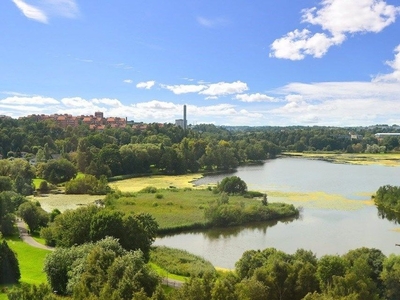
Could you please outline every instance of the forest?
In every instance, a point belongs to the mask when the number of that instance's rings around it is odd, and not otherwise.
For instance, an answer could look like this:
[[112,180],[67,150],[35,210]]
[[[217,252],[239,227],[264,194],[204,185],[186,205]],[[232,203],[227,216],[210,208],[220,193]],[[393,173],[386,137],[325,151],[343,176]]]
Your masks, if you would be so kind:
[[[299,249],[292,255],[272,248],[244,252],[233,271],[224,272],[206,271],[191,277],[178,289],[171,290],[162,285],[162,278],[150,267],[152,247],[160,226],[152,214],[135,212],[136,204],[143,195],[114,191],[108,186],[109,182],[137,176],[146,176],[154,174],[175,175],[200,172],[226,172],[244,164],[252,164],[275,158],[285,152],[387,153],[400,151],[399,137],[389,136],[379,139],[374,136],[378,132],[396,132],[396,126],[377,126],[366,128],[300,127],[219,127],[209,124],[190,126],[187,131],[173,124],[151,124],[143,131],[131,128],[107,128],[103,131],[92,131],[85,125],[62,128],[51,120],[37,122],[29,117],[19,119],[0,119],[0,285],[8,284],[11,288],[6,288],[8,299],[246,299],[397,299],[400,292],[400,257],[393,255],[386,257],[380,250],[364,248],[352,250],[344,255],[328,255],[318,258],[312,252]],[[194,207],[213,226],[225,226],[297,216],[300,212],[292,205],[270,204],[266,194],[248,191],[246,183],[236,176],[226,178],[215,187],[195,194],[199,199],[207,194],[208,200]],[[18,258],[10,248],[5,238],[16,237],[16,216],[25,221],[31,234],[39,234],[46,244],[57,248],[45,258],[44,269],[48,284],[32,285],[20,282],[21,274],[18,265]],[[39,202],[31,201],[26,197],[50,191],[71,194],[106,195],[105,200],[93,205],[63,212],[55,210],[49,213],[43,210]],[[385,186],[378,190],[374,200],[378,206],[391,207],[390,211],[398,211],[398,187]],[[158,206],[164,195],[189,193],[173,188],[163,191],[148,186],[142,193],[153,194],[152,206]],[[133,206],[133,210],[117,209],[124,203]],[[172,210],[173,202],[166,202],[166,209]]]

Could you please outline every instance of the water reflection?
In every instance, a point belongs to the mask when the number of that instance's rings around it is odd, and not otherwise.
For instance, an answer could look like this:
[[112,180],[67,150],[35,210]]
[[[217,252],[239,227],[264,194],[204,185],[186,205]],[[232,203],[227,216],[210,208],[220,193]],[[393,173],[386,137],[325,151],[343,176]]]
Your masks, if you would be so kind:
[[245,225],[228,227],[224,228],[215,228],[199,230],[194,230],[182,233],[172,234],[167,234],[159,235],[158,238],[159,240],[164,239],[185,235],[201,235],[205,239],[209,240],[209,241],[221,239],[227,239],[237,237],[242,234],[251,232],[256,234],[261,233],[265,235],[267,233],[267,229],[275,226],[279,223],[287,224],[291,223],[296,220],[302,220],[302,215],[301,212],[298,216],[285,218],[280,220],[275,220],[263,222],[259,222],[251,223]]
[[378,210],[378,217],[380,217],[382,219],[386,219],[396,224],[400,224],[400,213],[386,208],[386,207],[380,205],[376,205]]

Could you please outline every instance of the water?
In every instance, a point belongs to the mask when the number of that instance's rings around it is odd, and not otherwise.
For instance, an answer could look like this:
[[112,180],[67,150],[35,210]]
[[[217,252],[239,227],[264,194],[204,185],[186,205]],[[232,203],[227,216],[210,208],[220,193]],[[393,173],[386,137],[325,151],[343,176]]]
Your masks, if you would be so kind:
[[[343,254],[352,249],[360,247],[380,248],[386,255],[393,253],[400,253],[400,248],[394,246],[400,241],[400,232],[394,230],[398,225],[378,217],[376,206],[362,204],[362,200],[369,200],[371,195],[381,186],[386,184],[399,185],[400,168],[375,165],[362,165],[336,164],[320,161],[295,158],[282,158],[268,161],[264,165],[240,167],[233,175],[238,176],[246,182],[250,190],[258,190],[267,192],[276,191],[300,193],[324,192],[331,195],[339,195],[348,199],[360,201],[359,207],[355,210],[322,208],[305,205],[299,219],[283,222],[276,222],[230,228],[187,233],[157,238],[155,245],[163,245],[183,249],[206,258],[216,266],[233,269],[235,263],[246,250],[273,247],[288,253],[293,253],[299,248],[311,250],[319,256],[327,254]],[[226,175],[204,177],[196,182],[198,184],[215,183],[222,180]]]

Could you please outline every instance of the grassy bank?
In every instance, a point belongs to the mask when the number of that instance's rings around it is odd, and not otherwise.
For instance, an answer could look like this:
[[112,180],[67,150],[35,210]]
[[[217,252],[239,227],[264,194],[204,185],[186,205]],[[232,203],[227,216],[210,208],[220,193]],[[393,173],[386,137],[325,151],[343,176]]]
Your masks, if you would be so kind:
[[365,165],[376,164],[388,166],[400,166],[400,153],[381,153],[377,154],[363,153],[344,153],[322,152],[306,152],[302,153],[294,152],[286,152],[281,155],[285,156],[304,157],[302,158],[315,159],[322,160],[337,163],[341,163],[356,164]]
[[[211,204],[215,204],[221,198],[221,194],[216,194],[208,189],[174,189],[159,189],[153,190],[153,193],[148,192],[126,193],[117,193],[110,195],[106,198],[106,206],[118,210],[128,213],[132,212],[137,213],[149,213],[155,218],[159,225],[159,233],[168,233],[194,229],[206,228],[212,226],[205,217],[205,211]],[[252,198],[246,198],[236,195],[229,197],[229,205],[233,208],[223,212],[227,214],[234,210],[234,213],[240,210],[245,222],[253,221],[262,221],[258,219],[248,220],[246,217],[257,211],[262,211],[257,209],[260,205],[260,199]],[[275,203],[271,203],[268,207],[269,210],[267,218],[262,220],[278,219],[281,217],[293,216],[297,214],[291,210],[290,205]]]
[[170,273],[178,275],[182,278],[186,279],[191,276],[200,276],[208,272],[215,273],[216,271],[212,264],[208,261],[196,255],[190,253],[184,250],[170,248],[163,246],[153,247],[151,252],[150,261],[154,266],[158,266],[159,270],[163,270],[164,273],[160,272],[158,273],[163,277],[167,277]]

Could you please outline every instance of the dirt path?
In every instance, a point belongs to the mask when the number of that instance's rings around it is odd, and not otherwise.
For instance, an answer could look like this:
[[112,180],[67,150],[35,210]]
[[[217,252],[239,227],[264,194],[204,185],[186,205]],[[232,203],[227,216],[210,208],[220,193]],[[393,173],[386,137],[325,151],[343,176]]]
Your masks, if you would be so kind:
[[50,247],[39,243],[35,240],[32,237],[28,232],[27,227],[27,226],[24,222],[19,219],[18,218],[17,225],[19,232],[20,237],[22,241],[30,245],[31,246],[42,249],[53,251],[55,249],[52,247]]

